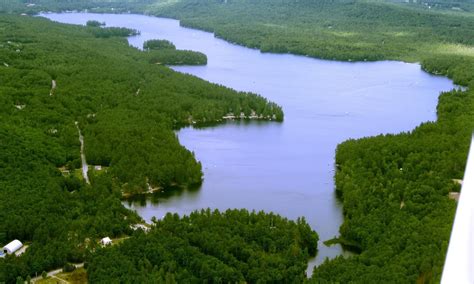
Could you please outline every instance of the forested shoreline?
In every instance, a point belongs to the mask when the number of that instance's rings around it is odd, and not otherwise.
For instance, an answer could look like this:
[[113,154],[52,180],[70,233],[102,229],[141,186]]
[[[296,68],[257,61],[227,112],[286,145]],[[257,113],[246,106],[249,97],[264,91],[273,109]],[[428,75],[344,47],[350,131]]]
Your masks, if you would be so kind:
[[[22,277],[61,267],[67,262],[79,263],[98,246],[97,241],[105,236],[118,237],[132,234],[131,225],[142,222],[140,217],[123,206],[120,201],[123,193],[135,194],[147,191],[149,187],[160,187],[163,191],[169,186],[187,187],[202,181],[201,165],[192,153],[180,145],[174,131],[177,127],[202,122],[217,122],[230,112],[241,112],[248,116],[255,112],[266,115],[265,120],[283,120],[283,113],[280,107],[255,94],[239,93],[228,88],[209,83],[195,77],[175,72],[165,66],[150,63],[145,52],[129,46],[121,31],[104,37],[96,33],[96,28],[53,23],[45,18],[2,14],[0,18],[0,96],[1,103],[0,122],[0,243],[4,244],[16,238],[30,245],[22,257],[9,256],[0,259],[0,282],[11,283]],[[97,170],[90,171],[90,185],[83,182],[80,173],[80,146],[77,126],[84,137],[87,162]]]
[[[387,135],[348,141],[338,147],[336,153],[337,172],[335,177],[337,190],[344,203],[344,223],[340,230],[341,239],[354,245],[361,251],[360,255],[347,259],[340,257],[325,263],[316,269],[311,280],[316,283],[351,282],[362,283],[403,282],[439,282],[455,208],[455,202],[447,198],[448,192],[459,190],[453,179],[462,179],[469,144],[473,127],[473,90],[443,92],[437,108],[438,121],[423,124],[412,131],[395,135]],[[180,19],[183,25],[213,32],[224,39],[268,52],[292,53],[326,59],[352,61],[396,60],[421,63],[423,69],[431,73],[450,77],[458,84],[469,87],[474,85],[474,33],[474,17],[469,14],[415,9],[391,3],[356,1],[242,1],[187,1],[172,2],[140,1],[138,8],[128,3],[98,4],[97,12],[109,12],[114,5],[122,6],[122,12],[131,11]],[[54,6],[52,10],[60,11],[74,8],[74,3],[67,6]],[[99,125],[95,132],[99,133],[109,127]],[[98,145],[108,138],[105,136],[91,145]],[[93,8],[85,4],[77,9]],[[105,161],[113,159],[105,156]],[[175,121],[168,121],[169,126]]]
[[191,213],[189,216],[180,217],[176,214],[168,214],[161,220],[156,221],[148,233],[139,231],[119,246],[99,250],[90,256],[88,270],[89,280],[93,283],[184,283],[198,283],[205,281],[220,283],[303,282],[306,277],[305,273],[308,257],[316,255],[318,236],[309,226],[303,218],[295,221],[291,221],[276,215],[237,209],[220,212],[216,210],[205,209]]
[[[320,283],[387,283],[391,282],[410,283],[439,283],[455,210],[455,202],[448,198],[448,192],[459,190],[459,185],[452,181],[462,178],[474,123],[473,91],[469,88],[464,91],[455,90],[441,94],[437,110],[438,121],[424,123],[412,131],[395,135],[385,135],[344,142],[336,149],[336,191],[343,201],[344,222],[340,229],[339,242],[348,244],[361,254],[347,259],[340,257],[326,262],[315,269],[311,282]],[[218,37],[267,52],[292,53],[333,60],[358,61],[386,60],[419,61],[424,70],[433,74],[449,76],[458,85],[474,87],[474,15],[414,10],[402,6],[380,2],[346,1],[263,1],[252,2],[236,0],[225,3],[213,1],[181,1],[176,4],[147,10],[150,14],[180,19],[182,25],[214,32]]]
[[200,52],[188,50],[177,50],[174,44],[166,40],[159,40],[155,39],[144,42],[143,47],[148,57],[149,62],[154,64],[177,65],[207,65],[207,56]]
[[[471,89],[464,91],[451,91],[440,95],[436,122],[425,123],[408,133],[345,141],[336,149],[336,190],[343,201],[344,222],[340,230],[340,240],[356,248],[360,255],[347,259],[340,257],[327,262],[315,269],[312,279],[315,283],[352,282],[368,283],[377,282],[439,282],[455,211],[455,202],[447,197],[449,192],[460,190],[452,179],[462,179],[474,121]],[[449,76],[458,85],[473,86],[474,60],[472,54],[474,17],[468,15],[433,13],[408,9],[395,5],[354,1],[332,2],[299,1],[290,5],[288,1],[276,2],[263,0],[258,2],[232,1],[227,4],[210,1],[182,1],[174,6],[167,6],[150,13],[180,19],[183,25],[208,30],[227,40],[265,51],[302,54],[320,58],[353,61],[381,60],[390,59],[421,62],[422,68],[430,73]]]
[[[443,265],[455,210],[455,202],[448,198],[448,192],[460,190],[453,180],[462,178],[474,123],[473,93],[469,88],[464,91],[455,90],[441,94],[437,110],[438,121],[425,123],[408,133],[380,136],[344,142],[336,150],[336,189],[343,202],[344,222],[340,230],[340,242],[349,244],[362,253],[349,259],[339,257],[316,268],[311,281],[316,283],[351,282],[363,283],[384,282],[419,283],[439,282]],[[395,60],[420,62],[423,69],[433,74],[449,76],[456,84],[469,87],[474,85],[474,33],[474,19],[473,15],[410,9],[399,5],[380,2],[344,1],[262,1],[252,2],[235,0],[224,3],[216,1],[181,1],[175,4],[149,8],[146,13],[179,19],[183,25],[213,32],[218,37],[267,52],[293,53],[320,58],[350,61]]]
[[348,259],[338,258],[323,264],[314,271],[313,280],[317,283],[338,281],[343,283],[356,280],[363,282],[390,282],[394,279],[407,283],[418,282],[439,282],[441,275],[455,211],[455,201],[448,198],[449,192],[459,191],[459,185],[454,181],[462,178],[474,124],[474,95],[469,91],[452,91],[441,94],[437,111],[438,121],[424,123],[409,133],[394,135],[385,135],[344,142],[337,147],[336,160],[338,167],[336,175],[336,188],[342,198],[345,218],[340,230],[341,238],[357,248],[362,254]]

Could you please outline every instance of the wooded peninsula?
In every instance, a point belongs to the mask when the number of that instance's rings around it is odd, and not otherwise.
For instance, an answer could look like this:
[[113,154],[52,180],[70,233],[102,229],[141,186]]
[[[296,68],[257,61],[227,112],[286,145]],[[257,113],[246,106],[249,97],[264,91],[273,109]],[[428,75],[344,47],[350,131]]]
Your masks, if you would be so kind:
[[[82,262],[97,245],[97,240],[104,236],[118,237],[132,234],[131,225],[142,222],[136,214],[124,208],[120,201],[123,194],[138,194],[157,187],[164,191],[169,186],[189,187],[202,181],[201,164],[195,160],[193,154],[180,145],[173,130],[182,126],[207,122],[217,122],[230,113],[241,113],[244,118],[256,112],[261,119],[282,121],[283,115],[280,107],[255,94],[239,93],[227,88],[209,83],[195,77],[175,72],[165,66],[150,63],[148,52],[130,47],[122,31],[105,37],[94,27],[74,26],[55,23],[42,18],[2,14],[0,18],[1,85],[0,90],[0,135],[1,139],[0,180],[0,243],[15,239],[31,242],[26,253],[20,257],[9,256],[0,259],[0,280],[8,283],[63,266],[68,262]],[[89,172],[90,185],[83,181],[81,173],[80,143],[78,129],[83,134],[87,161],[94,169]]]
[[[421,4],[383,1],[340,0],[336,1],[206,0],[157,1],[153,0],[121,1],[67,1],[38,0],[36,5],[28,7],[20,0],[1,7],[0,24],[0,138],[0,244],[16,237],[32,243],[23,257],[0,259],[0,280],[9,283],[73,262],[87,262],[90,282],[151,282],[155,279],[171,283],[190,279],[195,282],[246,282],[383,283],[432,283],[440,280],[456,205],[447,195],[460,189],[455,180],[462,179],[474,122],[474,18],[471,1],[426,1]],[[283,121],[283,112],[279,106],[255,94],[241,93],[175,72],[160,64],[176,63],[175,49],[160,41],[142,51],[130,47],[123,36],[96,26],[81,27],[58,24],[39,18],[6,14],[33,14],[44,10],[61,11],[89,9],[95,12],[133,12],[180,19],[182,25],[213,32],[220,38],[267,52],[290,53],[332,60],[355,61],[395,60],[420,63],[423,69],[433,74],[447,76],[466,88],[442,93],[439,98],[436,121],[424,123],[410,132],[351,140],[341,143],[336,151],[336,190],[343,203],[344,220],[338,241],[355,249],[360,253],[347,259],[342,257],[327,261],[315,269],[311,279],[304,278],[304,265],[308,257],[316,253],[317,236],[302,219],[294,222],[275,215],[237,210],[222,212],[204,210],[187,217],[168,215],[147,234],[129,226],[142,222],[137,215],[123,207],[119,200],[123,193],[139,194],[150,186],[164,188],[171,185],[191,186],[202,181],[201,165],[188,150],[180,146],[172,129],[195,123],[218,122],[229,113],[248,116],[255,112],[265,120]],[[105,167],[107,171],[92,171],[90,186],[74,174],[80,167],[80,150],[76,122],[84,135],[88,163]],[[96,240],[104,236],[133,236],[120,245],[104,249],[98,248]],[[203,56],[192,54],[198,64],[205,64]]]

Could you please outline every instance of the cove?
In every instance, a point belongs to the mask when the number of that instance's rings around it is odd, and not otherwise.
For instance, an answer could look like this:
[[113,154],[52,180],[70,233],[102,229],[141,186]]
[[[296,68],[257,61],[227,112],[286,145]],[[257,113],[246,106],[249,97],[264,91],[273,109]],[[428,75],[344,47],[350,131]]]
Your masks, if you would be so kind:
[[335,195],[334,182],[334,155],[337,144],[349,139],[411,130],[421,123],[436,119],[436,106],[439,93],[455,87],[449,79],[428,74],[422,71],[419,65],[389,61],[354,63],[319,60],[296,55],[263,53],[218,39],[211,33],[180,27],[178,21],[140,15],[118,14],[63,13],[41,15],[59,22],[84,25],[88,20],[97,20],[111,26],[129,27],[141,31],[141,35],[129,38],[130,45],[141,48],[144,41],[150,39],[166,39],[172,41],[178,49],[188,49],[205,53],[208,58],[208,66],[190,67],[171,67],[176,71],[188,73],[237,90],[257,93],[282,106],[285,114],[284,123],[266,122],[245,122],[235,121],[199,129],[190,127],[179,130],[177,134],[182,145],[195,153],[196,157],[203,165],[204,181],[200,189],[181,192],[166,197],[162,196],[135,202],[124,202],[125,206],[137,211],[147,222],[154,216],[160,218],[168,212],[187,214],[194,210],[208,207],[217,209],[238,208],[272,211],[292,219],[303,216],[318,233],[321,240],[317,257],[310,262],[309,269],[325,260],[345,253],[339,245],[327,247],[321,242],[337,235],[343,220],[342,208]]

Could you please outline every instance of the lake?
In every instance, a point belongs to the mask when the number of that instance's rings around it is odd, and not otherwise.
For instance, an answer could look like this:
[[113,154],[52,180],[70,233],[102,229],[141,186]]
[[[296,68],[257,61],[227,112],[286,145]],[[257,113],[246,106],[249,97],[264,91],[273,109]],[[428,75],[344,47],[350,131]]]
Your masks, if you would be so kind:
[[[85,24],[87,20],[97,20],[111,26],[129,27],[141,31],[141,35],[129,38],[130,45],[141,48],[144,41],[150,39],[166,39],[172,41],[177,48],[204,52],[208,58],[208,66],[190,67],[172,67],[177,71],[192,74],[208,81],[227,86],[237,90],[257,93],[282,106],[285,114],[285,122],[229,122],[216,126],[199,129],[188,127],[176,132],[182,145],[195,153],[197,159],[203,163],[204,181],[200,190],[178,192],[174,195],[124,203],[128,207],[137,211],[147,222],[154,216],[160,218],[168,212],[187,214],[194,210],[207,207],[220,209],[239,208],[272,211],[292,219],[304,216],[313,229],[317,231],[322,242],[337,235],[343,219],[342,208],[335,195],[334,182],[334,158],[336,146],[345,140],[384,133],[397,133],[411,130],[422,122],[436,119],[436,106],[439,93],[454,88],[453,82],[446,78],[427,74],[420,69],[420,65],[389,61],[353,63],[321,60],[296,55],[263,53],[218,39],[211,33],[180,27],[176,20],[129,14],[102,14],[69,13],[65,14],[44,14],[47,18],[64,23]],[[332,258],[345,252],[339,245],[327,247],[320,241],[318,256],[310,261],[309,270],[327,257]]]

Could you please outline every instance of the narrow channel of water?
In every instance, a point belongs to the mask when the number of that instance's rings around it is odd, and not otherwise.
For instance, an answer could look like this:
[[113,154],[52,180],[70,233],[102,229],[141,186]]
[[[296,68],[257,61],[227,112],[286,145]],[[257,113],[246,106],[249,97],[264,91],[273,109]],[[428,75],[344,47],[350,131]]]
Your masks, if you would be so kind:
[[[108,26],[128,27],[140,30],[142,35],[128,39],[131,44],[140,48],[147,39],[166,39],[171,41],[179,48],[204,52],[208,57],[208,65],[197,67],[172,67],[176,71],[188,73],[238,90],[255,92],[283,106],[286,120],[282,123],[234,122],[202,129],[184,128],[178,132],[180,143],[194,152],[203,165],[205,181],[199,190],[178,193],[173,196],[157,198],[125,204],[147,220],[154,216],[160,218],[168,212],[187,214],[194,210],[208,207],[221,209],[238,208],[272,211],[294,219],[302,215],[319,234],[322,241],[336,236],[343,219],[341,206],[334,194],[334,155],[337,144],[347,139],[411,130],[422,122],[436,119],[435,112],[439,92],[453,88],[452,82],[446,78],[427,74],[421,70],[419,65],[399,62],[351,63],[320,60],[295,55],[263,53],[218,39],[210,33],[180,27],[178,21],[138,15],[69,13],[65,14],[45,14],[48,18],[64,23],[85,24],[88,19],[106,22]],[[309,268],[322,262],[327,257],[332,258],[343,253],[340,246],[327,247],[320,243],[318,256],[311,261]]]

